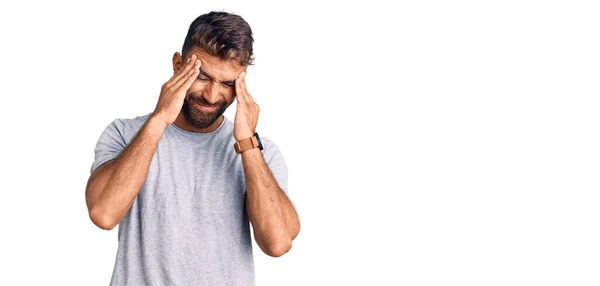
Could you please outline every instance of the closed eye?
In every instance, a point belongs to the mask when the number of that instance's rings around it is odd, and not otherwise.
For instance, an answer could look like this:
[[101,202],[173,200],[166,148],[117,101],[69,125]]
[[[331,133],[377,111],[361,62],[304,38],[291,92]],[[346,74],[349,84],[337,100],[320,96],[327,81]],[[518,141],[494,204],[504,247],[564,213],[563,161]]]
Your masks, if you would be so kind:
[[[200,72],[197,78],[202,81],[208,81],[213,79],[201,68],[200,67],[199,72]],[[220,83],[224,86],[230,88],[235,86],[235,80],[229,80],[231,81],[221,82]]]

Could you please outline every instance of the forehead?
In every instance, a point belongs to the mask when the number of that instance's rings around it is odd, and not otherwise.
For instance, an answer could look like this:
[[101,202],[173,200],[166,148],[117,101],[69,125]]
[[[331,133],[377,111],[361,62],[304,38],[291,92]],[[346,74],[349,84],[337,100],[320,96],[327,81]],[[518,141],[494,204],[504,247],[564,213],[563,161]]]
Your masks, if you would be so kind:
[[195,54],[201,61],[201,68],[215,80],[222,81],[227,81],[235,79],[246,67],[239,64],[239,61],[235,60],[223,60],[218,57],[210,55],[200,48],[193,46],[188,51],[186,58],[191,56]]

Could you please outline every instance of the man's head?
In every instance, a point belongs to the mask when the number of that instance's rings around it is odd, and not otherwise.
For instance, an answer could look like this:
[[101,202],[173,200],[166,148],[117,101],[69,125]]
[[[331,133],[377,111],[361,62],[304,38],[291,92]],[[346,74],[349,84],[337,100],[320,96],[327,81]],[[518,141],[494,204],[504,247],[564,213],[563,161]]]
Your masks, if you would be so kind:
[[239,16],[224,12],[211,12],[200,16],[191,23],[182,48],[182,55],[175,53],[173,60],[174,73],[182,68],[185,60],[195,54],[201,61],[200,75],[187,92],[182,109],[182,113],[189,124],[196,128],[204,129],[212,125],[225,111],[235,98],[235,80],[242,71],[253,62],[253,41],[251,28],[246,21]]

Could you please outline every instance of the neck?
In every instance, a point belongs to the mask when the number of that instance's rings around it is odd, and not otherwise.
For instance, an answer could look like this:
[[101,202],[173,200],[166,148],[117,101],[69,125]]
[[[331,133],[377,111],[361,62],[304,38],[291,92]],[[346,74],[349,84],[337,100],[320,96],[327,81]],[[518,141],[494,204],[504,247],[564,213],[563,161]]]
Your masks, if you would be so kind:
[[224,119],[224,116],[222,115],[212,124],[209,126],[205,128],[197,128],[188,123],[183,114],[184,113],[179,113],[178,118],[177,116],[176,120],[172,123],[181,129],[189,132],[204,133],[209,133],[214,131],[220,126]]

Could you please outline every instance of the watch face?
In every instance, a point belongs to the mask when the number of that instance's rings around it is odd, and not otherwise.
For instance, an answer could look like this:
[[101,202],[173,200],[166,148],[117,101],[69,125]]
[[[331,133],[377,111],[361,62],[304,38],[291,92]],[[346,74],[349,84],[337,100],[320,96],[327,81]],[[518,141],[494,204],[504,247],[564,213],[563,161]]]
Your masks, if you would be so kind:
[[254,132],[256,133],[254,134],[257,140],[259,149],[262,150],[263,150],[263,147],[259,136],[258,133]]

